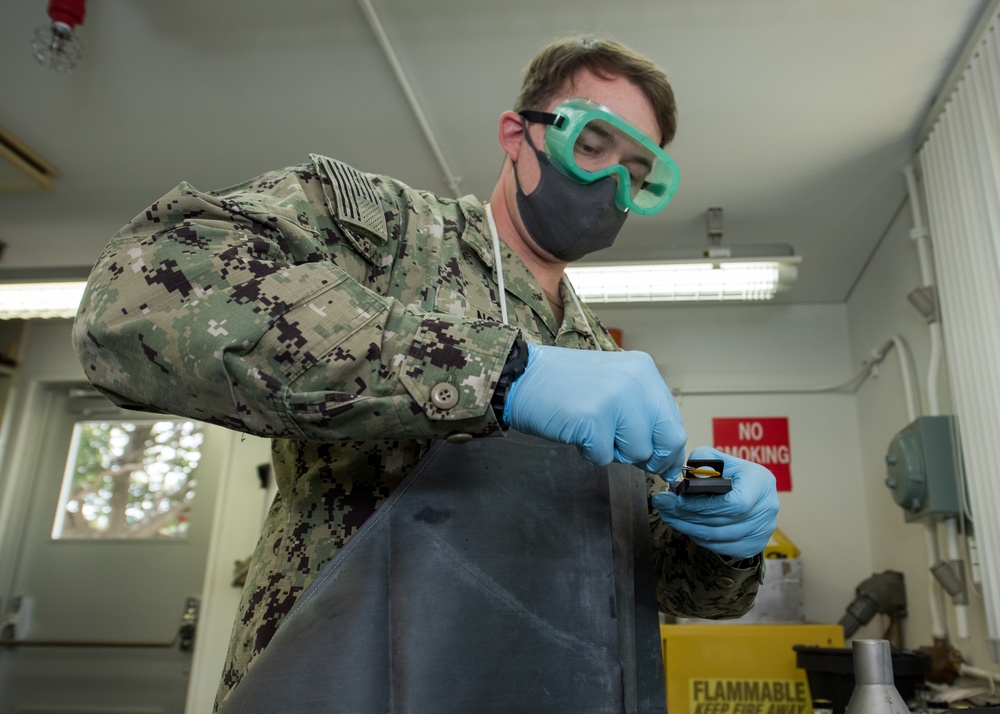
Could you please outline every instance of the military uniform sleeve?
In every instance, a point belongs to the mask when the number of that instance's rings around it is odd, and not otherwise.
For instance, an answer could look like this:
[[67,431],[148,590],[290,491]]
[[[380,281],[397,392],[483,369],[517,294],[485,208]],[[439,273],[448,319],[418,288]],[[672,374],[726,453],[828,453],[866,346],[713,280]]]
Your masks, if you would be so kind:
[[[379,291],[405,227],[406,208],[393,203],[390,193],[377,194],[370,179],[345,167],[345,177],[332,177],[314,164],[271,174],[225,192],[203,192],[183,183],[117,233],[94,267],[74,328],[74,345],[89,380],[113,401],[124,406],[196,418],[260,436],[302,438],[320,441],[443,437],[456,432],[484,435],[500,430],[488,405],[492,390],[517,331],[498,323],[429,313]],[[354,223],[337,211],[366,210]],[[341,204],[331,208],[322,198],[335,192]]]
[[715,619],[736,618],[746,614],[752,607],[764,574],[764,559],[756,568],[738,569],[729,566],[716,554],[697,545],[686,536],[673,529],[660,518],[654,509],[650,514],[654,568],[657,584],[657,597],[660,610],[680,617]]
[[[680,617],[711,619],[728,619],[742,617],[752,608],[764,575],[765,564],[763,557],[757,566],[743,569],[730,566],[717,554],[696,544],[687,536],[670,527],[660,516],[656,510],[650,507],[649,518],[652,540],[654,574],[657,585],[657,600],[661,611]],[[663,488],[662,482],[655,476],[647,474],[647,490],[650,495]]]

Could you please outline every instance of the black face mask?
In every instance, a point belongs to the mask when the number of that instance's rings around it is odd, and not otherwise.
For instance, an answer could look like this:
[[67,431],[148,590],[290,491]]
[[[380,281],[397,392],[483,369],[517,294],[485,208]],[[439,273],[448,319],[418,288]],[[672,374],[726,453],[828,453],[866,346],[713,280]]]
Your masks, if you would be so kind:
[[542,249],[559,260],[569,262],[577,260],[585,255],[612,246],[628,214],[618,209],[615,200],[617,180],[611,175],[588,184],[581,184],[567,176],[551,164],[547,155],[537,149],[526,130],[525,135],[538,160],[540,175],[538,186],[529,194],[525,194],[520,186],[515,163],[514,172],[517,189],[517,203],[521,218],[532,239]]

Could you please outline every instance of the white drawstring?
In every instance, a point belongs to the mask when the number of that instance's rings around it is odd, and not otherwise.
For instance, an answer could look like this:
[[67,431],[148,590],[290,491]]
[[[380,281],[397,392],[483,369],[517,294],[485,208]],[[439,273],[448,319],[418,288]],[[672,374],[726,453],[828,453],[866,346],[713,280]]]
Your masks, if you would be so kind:
[[565,278],[571,296],[582,319],[587,328],[588,333],[597,351],[603,351],[599,341],[597,339],[586,315],[583,310],[582,305],[568,277]]
[[[486,203],[485,210],[491,234],[494,252],[496,273],[502,321],[504,325],[509,325],[505,293],[503,270],[501,261],[500,242],[490,203]],[[603,351],[584,312],[578,297],[568,278],[565,278],[570,294],[597,351]]]
[[494,251],[496,272],[502,321],[504,325],[509,325],[508,318],[503,274],[498,233],[492,212],[491,206],[488,202],[485,207],[488,222],[491,232]]

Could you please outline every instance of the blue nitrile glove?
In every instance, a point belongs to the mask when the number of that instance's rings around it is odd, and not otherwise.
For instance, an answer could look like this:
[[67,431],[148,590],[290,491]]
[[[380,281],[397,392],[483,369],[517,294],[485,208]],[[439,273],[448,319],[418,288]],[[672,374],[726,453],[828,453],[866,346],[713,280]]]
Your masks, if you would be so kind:
[[505,403],[504,421],[519,431],[553,441],[576,445],[584,459],[596,465],[606,465],[613,461],[634,465],[654,473],[679,474],[687,438],[676,403],[649,355],[641,352],[599,352],[528,344],[528,360],[524,373],[513,382]]
[[690,455],[690,459],[723,459],[723,476],[732,479],[732,491],[725,494],[684,495],[678,496],[668,491],[657,493],[652,498],[652,504],[659,512],[662,519],[676,530],[687,535],[698,545],[719,554],[738,559],[751,557],[762,552],[775,528],[779,504],[774,477],[769,470],[758,464],[740,459],[708,447],[698,447]]

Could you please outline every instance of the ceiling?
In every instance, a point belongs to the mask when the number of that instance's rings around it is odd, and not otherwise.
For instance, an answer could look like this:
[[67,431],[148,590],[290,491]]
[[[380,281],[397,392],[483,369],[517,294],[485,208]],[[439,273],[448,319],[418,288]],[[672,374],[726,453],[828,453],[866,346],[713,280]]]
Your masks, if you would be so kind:
[[[537,49],[555,37],[584,31],[610,35],[649,56],[668,72],[679,102],[679,133],[669,150],[681,168],[680,192],[658,217],[631,216],[615,246],[595,257],[604,260],[656,259],[675,249],[706,245],[705,209],[724,207],[725,243],[735,247],[788,242],[803,259],[797,286],[777,300],[796,303],[843,302],[905,198],[902,174],[930,108],[990,0],[504,0],[370,0],[462,192],[487,197],[501,167],[496,118],[514,101],[524,66]],[[57,168],[61,175],[51,190],[0,194],[0,240],[7,245],[0,266],[4,271],[90,266],[115,230],[183,179],[202,189],[226,187],[271,169],[303,162],[311,151],[339,158],[363,170],[392,175],[414,186],[449,194],[448,184],[363,10],[363,0],[296,0],[286,3],[240,0],[89,0],[85,22],[78,30],[85,55],[75,71],[60,75],[35,64],[29,45],[34,29],[47,22],[46,0],[20,0],[0,6],[0,125]]]

